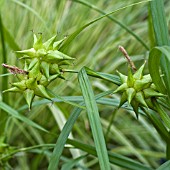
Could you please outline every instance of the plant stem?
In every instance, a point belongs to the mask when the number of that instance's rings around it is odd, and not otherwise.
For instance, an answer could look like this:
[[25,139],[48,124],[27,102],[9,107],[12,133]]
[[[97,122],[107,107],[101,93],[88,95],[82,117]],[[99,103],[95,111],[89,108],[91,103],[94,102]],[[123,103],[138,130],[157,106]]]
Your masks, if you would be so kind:
[[163,121],[168,128],[170,129],[170,118],[165,111],[164,111],[156,100],[153,100],[153,102],[156,108],[157,112],[160,116]]
[[[2,62],[6,63],[7,61],[6,51],[5,44],[4,36],[3,25],[1,17],[1,13],[0,15],[0,32],[1,36],[2,52],[3,60]],[[1,117],[0,124],[0,136],[4,135],[5,131],[6,122],[8,117],[8,114],[2,110],[0,110],[0,119]],[[4,76],[4,78],[3,76],[1,80],[2,84],[2,91],[7,89],[8,87],[8,76]],[[3,102],[8,103],[8,94],[3,94],[2,98]],[[3,73],[4,74],[6,73],[6,69],[4,67],[2,71]]]

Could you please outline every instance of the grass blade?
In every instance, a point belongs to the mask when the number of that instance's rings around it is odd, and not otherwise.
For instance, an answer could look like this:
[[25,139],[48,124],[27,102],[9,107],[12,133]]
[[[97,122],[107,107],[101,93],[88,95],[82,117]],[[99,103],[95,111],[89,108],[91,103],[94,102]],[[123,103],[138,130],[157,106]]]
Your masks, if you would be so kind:
[[[169,56],[170,52],[170,47],[166,46],[161,46],[163,47],[156,47],[152,49],[149,55],[149,59],[148,63],[149,71],[151,75],[153,81],[157,87],[159,91],[165,94],[168,93],[168,94],[170,98],[170,68],[169,70],[170,60]],[[163,74],[164,84],[163,82],[159,72],[159,68],[161,60],[161,57],[165,59],[163,60],[166,60],[166,64],[163,70],[162,69]]]
[[169,170],[170,164],[170,160],[168,161],[163,164],[157,169],[155,170]]
[[79,77],[79,82],[83,95],[89,119],[90,124],[92,131],[93,136],[96,149],[98,157],[101,170],[109,170],[110,168],[110,166],[107,151],[103,133],[101,124],[98,110],[97,106],[93,92],[92,88],[89,81],[88,77],[84,68],[79,72],[78,79]]
[[[50,170],[57,169],[59,161],[61,155],[67,140],[70,133],[72,129],[72,128],[74,125],[82,110],[81,108],[75,108],[68,119],[61,132],[59,136],[55,146],[54,149],[53,153],[51,157],[50,164],[49,162],[48,170]],[[108,92],[104,92],[96,96],[96,100],[104,96],[112,93],[112,91],[106,91]],[[80,104],[78,105],[83,105],[83,102]]]
[[144,1],[131,4],[126,6],[113,11],[98,18],[86,24],[78,29],[73,33],[67,37],[59,49],[59,51],[63,51],[74,39],[76,36],[89,26],[106,17],[110,16],[110,15],[126,8],[130,7],[143,3],[149,2],[151,0],[148,0]]
[[86,71],[86,73],[90,76],[103,79],[114,83],[114,84],[119,85],[121,84],[120,79],[119,77],[114,75],[100,72],[93,71],[93,70],[87,67],[84,67]]
[[[140,45],[142,45],[147,49],[145,50],[149,50],[149,48],[143,40],[130,29],[125,25],[117,20],[116,18],[109,16],[106,17],[120,26],[120,27],[124,29],[130,34],[137,40],[142,44]],[[88,7],[100,13],[105,15],[106,13],[95,6],[91,4],[86,1],[78,0],[74,0],[72,1],[77,2],[86,6],[87,7]]]
[[[3,24],[1,16],[1,12],[0,15],[0,33],[1,37],[2,51],[2,61],[3,63],[7,63],[6,47],[5,45],[4,32]],[[0,111],[0,119],[1,117],[0,124],[0,136],[4,134],[4,130],[6,125],[6,122],[8,118],[8,114],[3,111]],[[6,76],[1,78],[2,87],[2,91],[6,89],[8,89],[8,77]],[[3,94],[2,96],[2,100],[6,103],[8,103],[8,94]],[[7,72],[5,68],[3,66],[2,70],[2,74],[6,74]]]
[[164,45],[170,45],[170,42],[168,37],[169,37],[168,33],[168,29],[166,19],[164,8],[163,0],[154,0],[150,2],[151,11],[152,17],[152,21],[155,34],[156,41],[157,45],[161,46]]
[[22,7],[26,9],[35,15],[44,25],[47,30],[48,30],[48,28],[45,21],[43,19],[35,10],[24,3],[20,1],[16,0],[12,0],[13,2]]
[[3,102],[0,102],[0,108],[9,114],[13,117],[20,120],[29,125],[42,131],[47,132],[49,132],[47,130],[42,127],[31,120],[20,114],[15,110]]
[[[151,168],[146,166],[147,165],[144,165],[133,160],[126,157],[109,151],[108,153],[110,162],[121,167],[126,168],[124,169],[135,170],[151,170]],[[68,139],[67,143],[72,145],[92,155],[97,156],[97,154],[96,150],[93,146],[87,145],[77,141],[73,140]]]

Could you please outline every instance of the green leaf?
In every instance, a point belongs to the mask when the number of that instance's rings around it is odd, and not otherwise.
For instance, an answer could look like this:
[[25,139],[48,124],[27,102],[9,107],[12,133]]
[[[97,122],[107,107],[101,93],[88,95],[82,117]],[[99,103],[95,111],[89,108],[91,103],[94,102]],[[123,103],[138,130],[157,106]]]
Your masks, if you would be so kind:
[[89,81],[88,77],[84,68],[82,68],[78,75],[79,82],[83,95],[89,119],[90,125],[92,130],[92,134],[93,136],[96,149],[98,157],[101,170],[110,170],[110,165],[107,152],[106,144],[105,142],[101,124],[99,114],[98,109],[93,92],[92,88]]
[[[168,46],[164,46],[162,47],[156,47],[152,49],[149,55],[149,61],[148,67],[149,65],[149,71],[153,81],[159,91],[164,94],[168,93],[168,96],[170,96],[170,57],[169,59],[170,51],[170,47]],[[163,80],[160,74],[159,70],[161,58],[161,55],[166,60],[166,64],[162,70],[163,76]],[[163,81],[164,80],[164,83]]]
[[29,125],[33,127],[48,133],[48,131],[42,127],[31,120],[20,114],[15,110],[8,105],[3,102],[0,102],[0,108],[9,114],[13,117],[20,120]]
[[168,143],[169,143],[170,139],[170,136],[168,131],[160,119],[155,112],[151,111],[152,110],[148,110],[144,108],[143,109],[144,111],[147,115],[153,125],[159,134],[162,138],[162,139]]
[[20,1],[16,0],[12,0],[13,2],[22,7],[26,9],[36,16],[43,24],[45,27],[47,31],[48,29],[48,28],[45,21],[43,19],[35,10],[24,3]]
[[[125,30],[130,34],[137,40],[142,44],[140,45],[143,45],[148,51],[149,49],[149,48],[143,40],[133,31],[121,22],[114,17],[108,16],[106,16],[106,17],[118,25],[123,29]],[[86,6],[87,7],[92,9],[102,14],[106,14],[105,12],[101,10],[97,7],[96,6],[91,4],[86,1],[78,0],[74,0],[72,1],[77,2]]]
[[92,21],[88,23],[81,27],[70,35],[64,40],[62,45],[60,46],[59,51],[63,51],[74,39],[75,37],[89,26],[104,18],[109,16],[114,13],[118,12],[118,11],[126,9],[126,8],[134,6],[142,3],[148,2],[151,0],[147,0],[145,1],[139,2],[131,4],[126,6],[113,11],[102,16],[96,19],[95,19]]
[[[48,170],[50,170],[57,169],[59,161],[61,155],[67,140],[70,133],[72,129],[72,128],[74,125],[82,110],[81,108],[75,108],[68,119],[62,130],[62,131],[59,136],[52,155],[51,158],[48,168]],[[96,96],[96,99],[98,99],[104,96],[112,93],[112,91],[106,91],[108,92],[104,92]],[[78,105],[83,105],[84,102],[83,102]],[[58,101],[58,98],[57,99]]]
[[61,170],[72,170],[74,166],[75,166],[79,163],[78,162],[87,157],[87,155],[82,155],[84,156],[81,156],[75,159],[71,160],[67,162],[62,166]]
[[165,14],[163,0],[152,0],[150,3],[152,17],[152,21],[155,34],[156,41],[157,45],[161,46],[164,45],[170,45],[168,30],[166,19],[166,15]]
[[168,161],[163,164],[158,168],[155,170],[169,170],[170,168],[170,160]]
[[[108,153],[110,162],[113,164],[117,165],[126,169],[133,170],[151,170],[151,168],[138,162],[121,155],[120,154],[114,153],[110,151]],[[68,139],[67,142],[67,143],[72,145],[79,149],[81,149],[83,151],[87,152],[87,153],[92,155],[97,156],[97,153],[95,147],[91,146],[92,145],[87,145],[77,141]]]
[[114,83],[114,84],[119,85],[121,84],[120,79],[118,76],[110,74],[99,72],[97,72],[87,67],[84,67],[86,71],[86,73],[90,76],[103,79]]

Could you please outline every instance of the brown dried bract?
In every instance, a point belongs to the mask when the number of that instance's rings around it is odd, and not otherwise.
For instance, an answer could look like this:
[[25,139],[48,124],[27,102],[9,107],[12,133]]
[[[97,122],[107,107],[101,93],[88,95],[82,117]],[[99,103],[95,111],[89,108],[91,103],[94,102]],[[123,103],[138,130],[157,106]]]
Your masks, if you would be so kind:
[[125,47],[119,46],[119,49],[123,54],[127,60],[134,72],[138,71],[137,70],[133,62],[127,52],[124,48]]
[[28,72],[19,68],[15,66],[11,66],[3,63],[2,66],[8,69],[10,73],[11,72],[13,74],[28,74]]

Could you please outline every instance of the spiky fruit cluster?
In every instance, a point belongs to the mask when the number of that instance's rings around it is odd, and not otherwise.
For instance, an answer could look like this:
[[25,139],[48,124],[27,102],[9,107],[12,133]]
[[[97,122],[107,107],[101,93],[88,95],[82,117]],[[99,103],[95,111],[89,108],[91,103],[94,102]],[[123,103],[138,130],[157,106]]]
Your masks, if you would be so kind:
[[16,51],[20,58],[25,60],[25,65],[23,70],[16,67],[3,64],[3,66],[8,68],[12,73],[16,74],[19,80],[19,82],[12,83],[13,87],[9,89],[4,91],[5,92],[21,92],[23,93],[27,103],[31,109],[32,101],[34,99],[35,95],[41,97],[49,99],[51,99],[46,89],[46,88],[49,84],[50,83],[57,78],[63,78],[62,75],[62,66],[65,65],[70,65],[69,61],[74,59],[59,51],[59,48],[63,40],[62,40],[55,42],[56,35],[44,43],[42,41],[42,35],[40,34],[38,39],[34,33],[34,39],[33,48],[21,51]]
[[122,84],[113,92],[115,93],[119,92],[122,93],[122,94],[119,106],[120,108],[127,100],[132,107],[138,118],[138,108],[140,107],[144,107],[152,109],[154,109],[154,107],[152,103],[152,100],[153,98],[164,97],[165,95],[161,93],[160,94],[156,88],[156,87],[152,81],[150,74],[144,75],[143,77],[143,71],[145,64],[145,63],[132,75],[131,69],[129,69],[128,74],[128,76],[124,75],[119,72],[118,73]]

